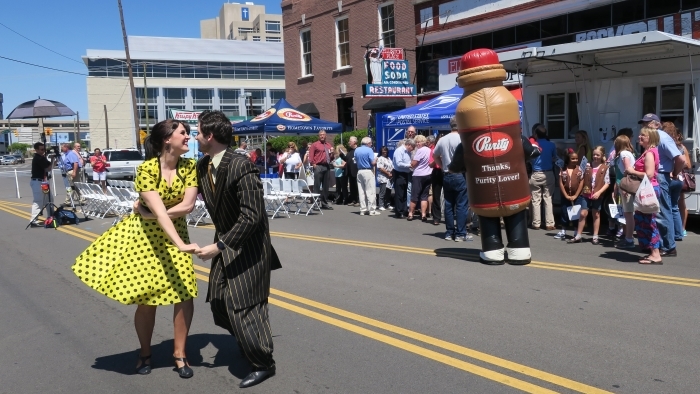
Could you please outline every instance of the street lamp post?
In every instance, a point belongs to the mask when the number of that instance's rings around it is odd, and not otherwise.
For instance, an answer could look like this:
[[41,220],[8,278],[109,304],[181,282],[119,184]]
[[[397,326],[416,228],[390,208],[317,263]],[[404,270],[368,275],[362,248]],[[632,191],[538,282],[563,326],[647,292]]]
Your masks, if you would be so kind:
[[253,100],[252,93],[253,92],[245,92],[245,95],[247,98],[248,103],[247,108],[247,116],[252,117],[253,115],[252,98]]

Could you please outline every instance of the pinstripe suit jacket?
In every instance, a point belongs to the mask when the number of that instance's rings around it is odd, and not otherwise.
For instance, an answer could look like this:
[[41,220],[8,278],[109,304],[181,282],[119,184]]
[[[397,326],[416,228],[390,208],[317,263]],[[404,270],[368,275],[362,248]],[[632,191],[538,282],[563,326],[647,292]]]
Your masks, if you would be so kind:
[[222,300],[234,310],[247,308],[267,300],[270,290],[270,269],[282,268],[279,259],[271,244],[268,221],[259,172],[252,162],[229,147],[225,152],[215,174],[216,184],[209,175],[210,156],[205,156],[198,163],[197,168],[199,188],[216,229],[215,242],[220,240],[228,247],[213,259],[207,298],[207,302],[214,300]]

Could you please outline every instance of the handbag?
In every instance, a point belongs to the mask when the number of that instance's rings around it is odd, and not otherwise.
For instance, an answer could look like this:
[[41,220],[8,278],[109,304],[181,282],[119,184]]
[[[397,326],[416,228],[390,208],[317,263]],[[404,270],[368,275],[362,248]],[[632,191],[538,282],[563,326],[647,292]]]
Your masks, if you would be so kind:
[[630,194],[636,194],[639,188],[642,181],[637,175],[627,174],[621,181],[620,185],[620,189]]
[[684,169],[683,172],[683,184],[682,191],[686,192],[691,191],[695,191],[696,189],[696,183],[695,174],[690,172],[686,169]]

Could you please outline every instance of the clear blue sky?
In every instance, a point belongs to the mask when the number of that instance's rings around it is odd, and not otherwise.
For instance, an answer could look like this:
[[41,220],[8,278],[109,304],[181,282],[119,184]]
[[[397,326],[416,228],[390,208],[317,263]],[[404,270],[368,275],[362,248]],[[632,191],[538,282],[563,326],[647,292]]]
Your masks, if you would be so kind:
[[[36,0],[32,1],[3,1],[0,22],[19,33],[44,46],[67,57],[63,57],[34,44],[0,25],[0,56],[70,71],[86,73],[87,69],[81,59],[88,49],[123,49],[123,42],[117,0]],[[40,97],[60,101],[81,114],[81,119],[88,117],[87,104],[86,77],[48,70],[0,59],[0,91],[4,96],[4,117],[19,104]],[[131,35],[199,38],[199,20],[216,17],[225,0],[168,0],[122,0],[127,33]],[[254,4],[265,5],[267,13],[281,13],[281,0],[254,0]],[[236,0],[242,4],[246,0]]]

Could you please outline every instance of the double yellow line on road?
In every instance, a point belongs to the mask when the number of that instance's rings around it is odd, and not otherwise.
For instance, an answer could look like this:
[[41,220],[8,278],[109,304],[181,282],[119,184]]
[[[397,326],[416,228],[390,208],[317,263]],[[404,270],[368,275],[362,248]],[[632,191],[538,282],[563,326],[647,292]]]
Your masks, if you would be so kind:
[[[269,303],[276,306],[354,333],[476,375],[529,393],[556,393],[556,391],[440,352],[439,350],[454,353],[491,366],[521,374],[553,385],[583,393],[610,393],[604,390],[569,379],[445,341],[324,304],[276,289],[270,289],[273,296],[269,298]],[[77,226],[57,228],[60,232],[90,241],[96,239],[100,235],[82,229]],[[31,218],[25,209],[21,210],[16,207],[26,208],[27,204],[5,203],[0,210],[28,220]],[[209,268],[194,264],[196,278],[208,282]],[[429,345],[438,350],[433,350],[415,343]],[[371,327],[385,331],[385,333],[366,328]],[[333,317],[322,312],[337,316]],[[395,338],[396,335],[405,339]],[[352,322],[365,325],[361,326]],[[414,342],[409,342],[405,338]]]

